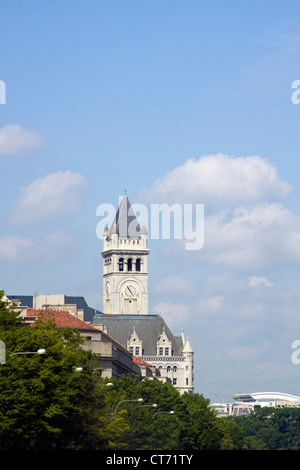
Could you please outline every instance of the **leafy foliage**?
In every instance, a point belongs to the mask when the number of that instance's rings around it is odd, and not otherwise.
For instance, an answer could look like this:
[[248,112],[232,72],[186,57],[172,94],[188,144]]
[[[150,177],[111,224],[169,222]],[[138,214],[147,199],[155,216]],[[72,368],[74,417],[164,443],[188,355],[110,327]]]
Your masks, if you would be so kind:
[[[192,395],[187,393],[182,395],[170,384],[146,379],[141,382],[137,376],[125,376],[113,381],[114,385],[110,397],[118,415],[123,417],[128,424],[128,429],[123,435],[121,440],[126,449],[154,450],[188,450],[213,449],[218,448],[220,434],[218,428],[218,419],[215,413],[209,406],[209,401],[201,395],[196,394]],[[143,402],[136,401],[141,397],[143,398]]]
[[[78,331],[67,328],[57,328],[53,322],[40,320],[33,327],[23,326],[18,316],[4,301],[0,301],[0,338],[6,344],[6,364],[0,365],[0,449],[36,449],[67,448],[102,449],[109,448],[110,444],[125,429],[125,423],[117,420],[112,414],[108,414],[106,399],[108,391],[104,381],[100,379],[93,372],[100,358],[82,348],[83,340]],[[18,352],[34,352],[43,347],[46,351],[46,355],[30,354],[14,354]],[[78,366],[82,367],[82,372],[75,372]]]
[[274,408],[264,407],[256,410],[249,417],[243,416],[236,418],[237,424],[244,429],[246,436],[249,436],[251,443],[255,438],[256,443],[260,443],[263,448],[271,450],[300,450],[300,408]]

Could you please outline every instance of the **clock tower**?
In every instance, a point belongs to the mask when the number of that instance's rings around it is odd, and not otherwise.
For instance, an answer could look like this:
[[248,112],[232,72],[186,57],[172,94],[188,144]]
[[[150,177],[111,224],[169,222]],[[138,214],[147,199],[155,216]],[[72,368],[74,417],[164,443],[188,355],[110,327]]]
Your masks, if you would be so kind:
[[111,228],[106,227],[104,234],[104,238],[102,255],[103,259],[103,314],[124,315],[143,315],[148,314],[148,280],[147,257],[150,251],[148,248],[148,233],[145,226],[140,226],[127,195],[124,195],[121,201]]

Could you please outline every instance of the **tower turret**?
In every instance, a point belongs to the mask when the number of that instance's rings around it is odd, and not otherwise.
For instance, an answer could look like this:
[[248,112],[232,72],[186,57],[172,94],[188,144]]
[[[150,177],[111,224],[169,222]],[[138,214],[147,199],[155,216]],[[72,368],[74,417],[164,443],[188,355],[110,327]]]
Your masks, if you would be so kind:
[[194,352],[190,344],[189,339],[188,337],[187,339],[182,350],[182,353],[185,359],[185,374],[184,383],[185,381],[184,387],[187,391],[189,390],[193,390],[193,385],[194,375],[193,370],[194,356]]

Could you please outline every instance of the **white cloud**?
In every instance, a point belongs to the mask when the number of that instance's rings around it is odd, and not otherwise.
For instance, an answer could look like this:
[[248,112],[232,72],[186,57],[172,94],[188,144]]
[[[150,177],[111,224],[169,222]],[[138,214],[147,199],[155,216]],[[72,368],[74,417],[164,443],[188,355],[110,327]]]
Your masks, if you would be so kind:
[[16,235],[8,236],[3,236],[0,240],[0,263],[11,262],[44,262],[48,263],[57,262],[66,258],[75,245],[75,241],[72,236],[60,231],[50,234],[40,239],[35,237],[27,238]]
[[[220,267],[246,271],[255,271],[271,268],[292,268],[300,266],[300,216],[294,214],[280,203],[263,203],[252,206],[225,210],[210,216],[206,216],[204,222],[204,244],[202,249],[190,252],[195,262],[200,262],[202,266]],[[165,247],[160,256],[165,260],[172,256],[172,262],[176,260],[182,264],[181,273],[184,265],[193,274],[199,265],[193,263],[185,250],[185,239],[181,240],[174,240]]]
[[0,156],[4,156],[22,154],[27,153],[41,147],[44,143],[44,139],[39,135],[29,130],[23,128],[19,125],[6,125],[0,129]]
[[87,188],[87,183],[81,174],[68,171],[62,172],[52,173],[37,179],[27,186],[21,188],[21,196],[14,212],[10,218],[10,222],[16,225],[25,225],[37,222],[46,221],[50,221],[61,217],[78,213],[83,203]]
[[170,328],[177,327],[182,327],[187,321],[189,317],[189,307],[185,304],[175,304],[171,302],[160,302],[153,308],[154,312],[160,313]]
[[182,165],[169,172],[166,176],[157,180],[149,190],[144,190],[142,196],[151,202],[157,201],[194,202],[209,204],[229,204],[256,203],[266,200],[278,201],[290,194],[292,187],[287,183],[280,180],[276,169],[269,161],[258,156],[238,157],[232,157],[221,154],[203,156],[198,159],[189,159]]
[[33,239],[22,238],[16,235],[11,236],[5,236],[0,239],[0,262],[13,261],[17,261],[22,255],[26,250],[31,249],[34,245]]
[[298,241],[300,240],[300,218],[294,215],[279,203],[270,204],[266,203],[256,205],[252,207],[239,208],[232,211],[226,211],[207,218],[205,222],[205,235],[204,254],[210,258],[213,263],[221,264],[235,268],[253,268],[274,266],[299,265],[300,261],[300,249]]
[[267,287],[273,287],[274,285],[273,283],[266,278],[257,276],[251,276],[249,279],[249,285],[250,287],[254,287],[262,284]]

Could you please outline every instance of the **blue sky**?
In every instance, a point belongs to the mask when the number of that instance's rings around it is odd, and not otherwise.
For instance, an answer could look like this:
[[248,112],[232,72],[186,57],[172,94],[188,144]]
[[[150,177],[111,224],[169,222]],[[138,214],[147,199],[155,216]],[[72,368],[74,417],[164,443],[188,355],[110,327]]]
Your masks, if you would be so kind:
[[299,339],[300,195],[299,189],[300,106],[292,102],[292,83],[300,78],[300,5],[298,1],[153,1],[117,0],[5,1],[0,2],[0,79],[6,84],[6,104],[0,104],[0,219],[0,284],[7,294],[59,293],[84,296],[91,307],[102,309],[102,288],[101,241],[96,237],[97,207],[105,202],[116,206],[125,189],[132,203],[200,203],[205,205],[205,242],[202,251],[186,251],[181,240],[150,240],[149,283],[151,312],[160,312],[176,335],[183,328],[195,351],[195,390],[212,400],[230,400],[234,393],[271,390],[300,395],[299,366],[291,363],[292,341]]

